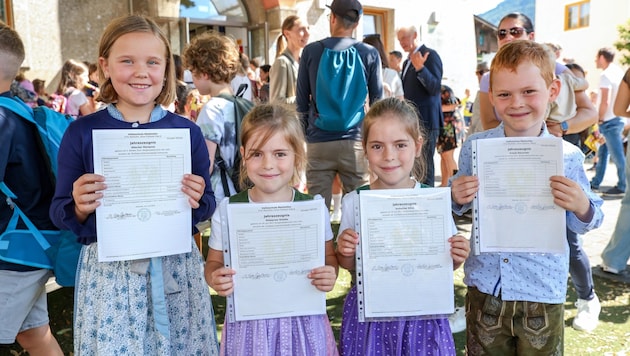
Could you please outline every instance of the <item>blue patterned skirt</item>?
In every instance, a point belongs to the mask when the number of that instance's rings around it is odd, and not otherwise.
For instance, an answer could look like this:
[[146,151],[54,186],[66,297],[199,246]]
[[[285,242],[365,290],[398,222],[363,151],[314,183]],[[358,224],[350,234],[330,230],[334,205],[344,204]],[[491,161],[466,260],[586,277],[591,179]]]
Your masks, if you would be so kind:
[[[74,355],[218,355],[218,345],[215,323],[209,289],[203,277],[203,262],[197,246],[191,241],[193,245],[191,253],[160,257],[164,277],[153,280],[169,279],[172,283],[159,301],[153,301],[151,272],[138,273],[132,261],[98,262],[97,253],[97,242],[83,247],[80,259],[75,294],[74,335]],[[156,309],[165,311],[156,326]]]

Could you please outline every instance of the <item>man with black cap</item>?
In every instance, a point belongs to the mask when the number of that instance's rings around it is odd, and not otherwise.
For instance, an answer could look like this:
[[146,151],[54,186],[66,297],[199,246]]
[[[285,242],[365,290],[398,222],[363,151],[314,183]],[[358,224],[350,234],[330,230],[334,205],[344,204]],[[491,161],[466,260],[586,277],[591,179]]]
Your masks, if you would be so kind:
[[[320,41],[307,45],[303,50],[298,73],[296,104],[302,119],[308,144],[307,151],[309,166],[306,173],[309,194],[320,194],[325,198],[326,206],[330,206],[332,181],[338,173],[342,182],[344,194],[370,182],[361,142],[361,127],[364,115],[365,99],[371,104],[382,98],[381,60],[378,51],[371,46],[352,38],[352,33],[356,28],[363,12],[362,5],[356,0],[334,0],[330,6],[329,21],[331,36]],[[329,59],[341,53],[346,53],[344,58],[349,58],[353,55],[362,62],[353,66],[354,61],[348,60],[342,65],[333,67]],[[343,77],[356,79],[358,84],[344,87],[339,80]],[[320,63],[329,63],[320,69]],[[322,75],[323,71],[329,75]]]

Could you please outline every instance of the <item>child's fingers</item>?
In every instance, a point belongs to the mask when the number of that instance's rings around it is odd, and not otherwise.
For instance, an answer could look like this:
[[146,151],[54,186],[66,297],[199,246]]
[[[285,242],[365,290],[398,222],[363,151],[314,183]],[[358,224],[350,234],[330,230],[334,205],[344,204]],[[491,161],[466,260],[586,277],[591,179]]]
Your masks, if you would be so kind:
[[454,262],[461,262],[465,261],[469,254],[469,251],[463,250],[465,249],[456,248],[452,248],[451,251],[451,256]]
[[456,203],[461,205],[466,204],[472,201],[477,193],[479,184],[477,176],[462,176],[452,181],[451,188],[451,194],[453,199]]
[[198,200],[195,199],[191,197],[188,198],[189,205],[192,209],[196,209],[199,208],[200,204],[199,204]]
[[356,250],[356,247],[359,241],[359,237],[357,232],[352,229],[345,229],[339,236],[337,240],[337,252],[346,257],[353,256]]
[[329,292],[334,289],[335,279],[316,279],[311,282],[313,286],[314,286],[319,290],[323,292]]
[[205,188],[205,182],[203,177],[197,175],[189,174],[185,174],[182,183],[182,191],[189,197],[188,201],[190,206],[194,209],[199,208],[199,201],[203,195]]
[[108,187],[104,182],[104,177],[96,174],[84,174],[76,180],[73,184],[72,197],[75,203],[75,207],[80,213],[91,214],[100,204],[99,200],[102,199],[103,195],[102,191]]
[[324,266],[313,269],[308,275],[308,278],[312,279],[312,284],[319,290],[326,292],[331,291],[334,287],[335,282],[337,277],[335,271],[335,269],[331,266]]
[[182,183],[185,187],[188,187],[196,192],[200,193],[204,193],[203,192],[205,188],[205,180],[200,176],[192,174],[185,174]]
[[584,214],[590,209],[590,202],[586,194],[578,183],[570,179],[563,176],[552,176],[550,179],[551,192],[554,199],[554,203],[566,210],[574,212],[579,215]]
[[[72,193],[73,197],[92,194],[99,192],[103,190],[107,187],[104,182],[105,180],[103,176],[95,174],[84,174],[76,180],[73,184],[73,189]],[[84,198],[82,202],[86,201]]]
[[349,257],[354,255],[356,251],[356,249],[357,243],[346,240],[339,240],[338,243],[337,248],[337,252],[343,256]]
[[451,251],[451,256],[455,262],[460,263],[464,261],[469,256],[470,250],[470,243],[464,236],[460,235],[456,235],[448,239],[451,245],[450,253]]
[[236,272],[232,269],[226,268],[221,268],[216,270],[211,274],[211,278],[210,285],[219,295],[224,296],[231,294],[233,289],[233,276]]

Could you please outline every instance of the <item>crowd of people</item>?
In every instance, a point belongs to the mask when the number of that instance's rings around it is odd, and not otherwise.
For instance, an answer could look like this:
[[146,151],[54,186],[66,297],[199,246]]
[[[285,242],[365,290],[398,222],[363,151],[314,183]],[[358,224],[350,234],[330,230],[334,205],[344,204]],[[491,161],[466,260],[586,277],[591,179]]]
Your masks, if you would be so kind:
[[[557,63],[559,48],[535,43],[533,22],[520,12],[506,15],[498,25],[499,50],[491,63],[479,63],[476,69],[480,89],[473,99],[468,88],[461,99],[442,80],[444,69],[438,52],[422,43],[414,26],[399,27],[396,38],[407,57],[398,51],[387,52],[379,35],[368,35],[361,42],[352,37],[364,10],[358,0],[334,0],[329,7],[330,37],[311,43],[308,22],[297,15],[285,18],[276,44],[277,54],[272,66],[247,57],[229,36],[212,32],[194,37],[181,56],[174,54],[167,38],[153,19],[135,14],[113,20],[102,33],[96,63],[67,60],[61,69],[59,84],[53,94],[48,94],[43,79],[28,80],[19,70],[26,53],[17,32],[0,23],[0,95],[65,113],[74,119],[60,144],[57,181],[50,181],[30,126],[9,110],[0,106],[0,135],[7,144],[0,147],[0,178],[27,204],[24,210],[38,228],[72,230],[83,247],[77,273],[73,329],[75,354],[324,355],[420,354],[455,355],[453,334],[466,328],[466,349],[469,354],[562,354],[565,300],[569,273],[578,295],[575,329],[591,331],[597,327],[601,307],[594,287],[590,264],[578,236],[600,226],[603,218],[599,189],[610,155],[617,169],[618,184],[602,194],[624,196],[615,231],[602,255],[604,272],[622,274],[630,257],[630,194],[625,194],[630,175],[630,160],[623,149],[624,116],[630,116],[630,74],[614,64],[614,51],[604,47],[596,52],[597,68],[602,70],[595,103],[588,95],[582,67]],[[453,270],[463,266],[467,290],[466,305],[451,315],[361,321],[360,289],[356,285],[357,254],[361,241],[359,194],[364,190],[424,189],[436,186],[435,152],[440,153],[440,187],[450,187],[453,214],[469,214],[484,178],[472,169],[474,141],[506,137],[563,137],[563,174],[549,177],[549,193],[555,205],[566,211],[566,253],[476,252],[469,239],[459,234],[449,213],[445,243]],[[230,297],[240,287],[235,281],[239,268],[225,262],[227,228],[234,223],[227,210],[232,203],[289,203],[314,199],[324,211],[323,264],[304,273],[314,292],[331,292],[341,267],[353,273],[353,284],[345,299],[340,337],[336,340],[326,313],[237,321],[227,312],[219,341],[208,285],[221,296]],[[190,236],[210,229],[207,258],[202,257],[199,241],[190,240],[191,252],[103,262],[99,258],[96,212],[108,190],[107,178],[94,172],[94,129],[184,129],[190,133],[191,169],[181,179],[181,190],[191,210]],[[10,301],[0,307],[0,344],[18,343],[32,355],[59,355],[63,354],[49,327],[45,287],[50,271],[0,260],[0,299]],[[603,139],[599,140],[595,176],[589,181],[583,168],[586,134],[596,123]],[[0,232],[9,227],[10,205],[0,205]],[[239,118],[237,96],[255,104],[244,118]],[[327,64],[331,57],[337,64],[335,75],[350,78],[347,87],[339,85]],[[222,180],[219,160],[239,181]],[[331,221],[340,223],[338,237],[333,236]],[[280,243],[269,237],[268,246]]]

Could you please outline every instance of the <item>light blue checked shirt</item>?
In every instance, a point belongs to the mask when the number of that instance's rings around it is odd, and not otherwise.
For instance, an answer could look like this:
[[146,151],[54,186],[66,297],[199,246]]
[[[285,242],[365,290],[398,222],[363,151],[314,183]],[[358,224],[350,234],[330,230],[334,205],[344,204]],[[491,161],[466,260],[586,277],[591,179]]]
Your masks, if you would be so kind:
[[[569,267],[569,248],[567,242],[564,254],[536,253],[482,253],[478,256],[471,253],[464,265],[465,276],[464,283],[468,286],[475,287],[483,293],[490,294],[508,301],[525,301],[555,304],[565,303],[567,284],[567,278]],[[564,175],[579,184],[586,193],[590,201],[593,212],[592,221],[584,222],[580,221],[572,212],[566,212],[568,229],[579,234],[583,234],[601,225],[603,218],[603,213],[600,208],[604,201],[590,190],[590,184],[583,168],[584,154],[575,146],[565,141],[563,145],[564,167]],[[472,175],[471,142],[476,139],[495,138],[505,137],[503,122],[498,127],[472,135],[464,144],[459,155],[459,171],[450,181],[462,176]],[[461,215],[471,209],[471,203],[462,206],[453,202],[453,210],[456,214]],[[544,124],[539,137],[551,137]]]

